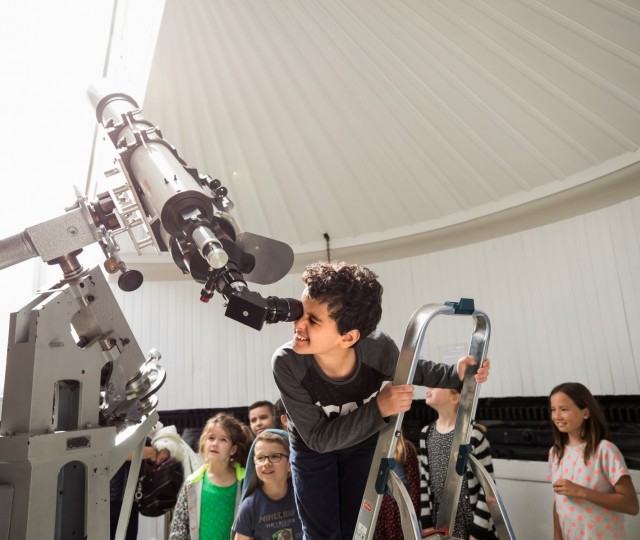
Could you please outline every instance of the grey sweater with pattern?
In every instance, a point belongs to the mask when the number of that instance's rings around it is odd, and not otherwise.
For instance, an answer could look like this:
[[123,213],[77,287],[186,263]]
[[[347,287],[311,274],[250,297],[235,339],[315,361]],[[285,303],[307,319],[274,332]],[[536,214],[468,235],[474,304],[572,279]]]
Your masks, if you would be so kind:
[[[350,448],[358,445],[375,444],[377,434],[387,422],[381,415],[375,398],[382,388],[393,379],[400,350],[387,334],[377,331],[355,343],[357,362],[356,371],[348,380],[335,381],[322,372],[312,355],[300,355],[293,351],[290,341],[275,351],[272,360],[273,373],[290,421],[291,443],[298,448],[309,449],[318,452],[327,452]],[[431,387],[460,388],[461,384],[458,378],[455,365],[437,364],[430,361],[419,360],[412,384]]]

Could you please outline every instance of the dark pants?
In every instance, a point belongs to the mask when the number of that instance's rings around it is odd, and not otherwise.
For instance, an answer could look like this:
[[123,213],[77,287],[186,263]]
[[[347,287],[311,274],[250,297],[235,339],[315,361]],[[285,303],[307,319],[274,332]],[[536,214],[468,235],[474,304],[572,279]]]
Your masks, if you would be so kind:
[[297,508],[302,524],[305,540],[352,540],[360,507],[364,493],[375,448],[373,445],[324,453],[301,449],[292,444],[290,451],[290,458]]

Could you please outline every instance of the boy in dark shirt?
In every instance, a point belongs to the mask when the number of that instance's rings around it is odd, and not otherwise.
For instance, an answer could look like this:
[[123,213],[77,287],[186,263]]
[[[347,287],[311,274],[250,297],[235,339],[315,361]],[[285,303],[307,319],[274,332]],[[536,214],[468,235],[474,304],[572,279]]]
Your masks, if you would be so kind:
[[[391,385],[400,351],[391,338],[375,329],[381,318],[382,287],[374,273],[362,266],[343,263],[314,263],[306,268],[302,278],[306,286],[302,296],[304,315],[294,323],[294,339],[275,351],[272,362],[275,380],[288,413],[291,438],[290,460],[297,505],[306,539],[313,540],[352,539],[378,435],[388,417],[410,409],[413,398],[413,385]],[[466,366],[475,363],[470,356],[459,360],[456,367],[420,360],[413,380],[414,384],[431,387],[460,388]],[[477,382],[486,381],[489,369],[489,360],[476,373]]]

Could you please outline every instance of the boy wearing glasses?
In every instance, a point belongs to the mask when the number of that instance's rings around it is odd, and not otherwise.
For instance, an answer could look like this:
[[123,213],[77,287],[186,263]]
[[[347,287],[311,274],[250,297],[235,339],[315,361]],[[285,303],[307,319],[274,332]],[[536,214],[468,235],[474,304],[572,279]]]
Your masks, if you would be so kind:
[[[355,264],[318,262],[307,266],[302,278],[306,286],[302,294],[303,316],[294,323],[294,339],[275,351],[272,362],[275,380],[288,413],[291,452],[290,459],[297,506],[306,540],[350,540],[353,535],[379,431],[391,416],[410,409],[413,398],[413,385],[391,385],[400,351],[388,335],[375,331],[381,317],[382,287],[373,271]],[[414,384],[432,387],[460,388],[466,366],[475,363],[471,357],[464,357],[454,366],[423,361],[417,366]],[[489,363],[487,359],[475,376],[479,383],[488,377]]]
[[261,432],[256,438],[250,450],[245,479],[246,490],[233,527],[232,536],[235,540],[272,540],[276,539],[289,540],[301,540],[303,536],[301,524],[296,510],[294,494],[290,479],[289,442],[287,433],[277,429],[268,429]]

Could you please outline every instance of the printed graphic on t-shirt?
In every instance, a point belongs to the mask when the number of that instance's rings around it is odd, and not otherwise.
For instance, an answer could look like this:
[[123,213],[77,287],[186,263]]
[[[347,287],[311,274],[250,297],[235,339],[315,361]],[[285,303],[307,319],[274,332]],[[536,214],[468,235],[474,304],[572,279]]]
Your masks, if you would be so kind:
[[[256,531],[262,530],[269,535],[272,540],[294,540],[295,536],[292,528],[296,522],[297,518],[297,514],[295,509],[280,511],[260,515],[259,520],[259,524]],[[300,534],[300,538],[303,536]]]
[[273,500],[268,498],[260,488],[244,500],[239,510],[234,531],[257,540],[302,540],[303,536],[302,527],[295,506],[295,501],[292,484],[289,484],[289,488],[285,498],[278,500]]
[[293,540],[293,532],[291,529],[287,528],[288,529],[283,529],[277,532],[272,535],[272,540]]
[[358,375],[353,382],[347,381],[331,381],[325,378],[314,369],[309,369],[303,380],[302,384],[316,404],[322,408],[326,416],[330,419],[348,414],[372,400],[389,381],[384,381],[383,373],[365,364],[361,364]]

